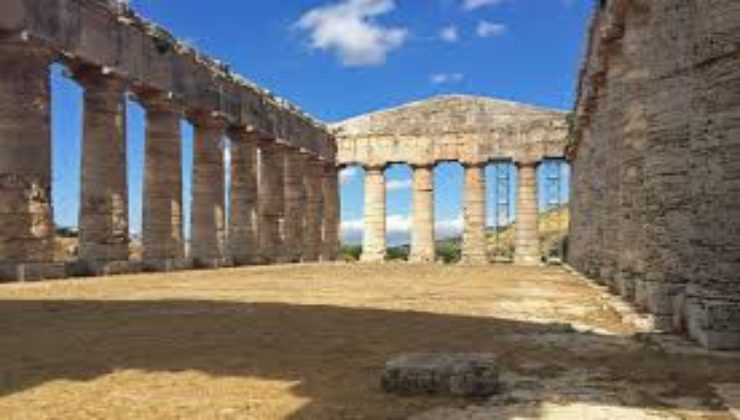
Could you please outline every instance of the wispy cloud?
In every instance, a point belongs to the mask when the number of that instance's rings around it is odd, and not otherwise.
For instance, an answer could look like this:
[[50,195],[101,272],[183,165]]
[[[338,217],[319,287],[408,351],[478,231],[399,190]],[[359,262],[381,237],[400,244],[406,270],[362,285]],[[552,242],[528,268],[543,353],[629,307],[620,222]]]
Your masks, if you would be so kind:
[[507,28],[504,24],[486,21],[480,21],[476,29],[476,33],[479,37],[484,38],[488,38],[497,36],[501,35],[505,32]]
[[463,0],[463,9],[469,11],[475,10],[483,7],[492,6],[498,5],[508,0]]
[[430,82],[435,85],[450,84],[454,84],[462,82],[464,79],[464,75],[461,73],[437,73],[439,74],[434,74],[430,76]]
[[457,26],[453,25],[449,25],[441,29],[439,33],[439,37],[442,41],[450,43],[455,43],[459,41],[460,37],[459,31]]
[[386,183],[386,189],[390,192],[411,189],[414,183],[410,180],[391,180]]
[[408,30],[404,28],[383,26],[377,22],[377,17],[390,13],[396,8],[395,0],[345,0],[341,2],[325,5],[310,10],[303,15],[296,24],[297,27],[309,33],[311,47],[318,50],[332,52],[338,56],[343,65],[350,67],[358,67],[379,65],[385,63],[389,52],[399,48],[408,40]]

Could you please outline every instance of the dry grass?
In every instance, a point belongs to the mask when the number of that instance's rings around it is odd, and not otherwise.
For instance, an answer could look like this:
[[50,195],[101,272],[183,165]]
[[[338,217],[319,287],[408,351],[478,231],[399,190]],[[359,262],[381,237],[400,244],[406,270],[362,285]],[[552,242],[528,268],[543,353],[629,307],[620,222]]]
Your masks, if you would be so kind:
[[[724,361],[695,356],[667,356],[630,337],[633,330],[602,302],[597,292],[558,268],[539,268],[388,265],[317,265],[208,271],[4,286],[0,288],[0,411],[2,418],[153,418],[220,418],[399,419],[440,406],[462,407],[472,402],[439,398],[400,398],[382,394],[377,377],[387,357],[404,351],[488,351],[497,353],[511,381],[530,380],[543,386],[537,400],[588,402],[595,395],[609,395],[608,404],[673,412],[687,408],[666,401],[677,398],[697,404],[689,412],[698,416],[712,408],[710,382],[729,382],[740,377],[737,360]],[[581,373],[587,371],[590,394],[568,393],[576,381],[586,381]],[[537,416],[537,405],[530,404],[524,414]],[[554,322],[576,324],[579,333]]]

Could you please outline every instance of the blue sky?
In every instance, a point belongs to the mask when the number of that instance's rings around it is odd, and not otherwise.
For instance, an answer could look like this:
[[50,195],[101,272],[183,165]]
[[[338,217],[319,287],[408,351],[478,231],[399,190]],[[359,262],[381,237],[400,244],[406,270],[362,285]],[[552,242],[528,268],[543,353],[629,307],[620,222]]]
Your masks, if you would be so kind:
[[[315,117],[329,122],[439,94],[460,93],[495,97],[554,108],[571,109],[577,73],[592,1],[586,0],[313,0],[267,1],[223,0],[215,3],[192,0],[131,0],[131,5],[143,15],[168,28],[171,32],[212,56],[230,64],[233,70],[296,103]],[[79,192],[79,146],[81,119],[81,90],[56,67],[53,78],[54,190],[57,223],[75,227]],[[132,231],[140,232],[143,153],[143,111],[133,103],[129,104],[129,175]],[[437,168],[437,218],[442,226],[453,225],[459,220],[462,168],[446,164]],[[408,220],[410,207],[409,168],[392,167],[387,177],[394,182],[388,197],[390,226]],[[362,216],[362,171],[352,171],[343,184],[343,219],[347,227],[357,225]],[[186,205],[189,197],[188,183],[191,164],[192,130],[186,123],[184,144]],[[403,233],[390,241],[403,241]]]

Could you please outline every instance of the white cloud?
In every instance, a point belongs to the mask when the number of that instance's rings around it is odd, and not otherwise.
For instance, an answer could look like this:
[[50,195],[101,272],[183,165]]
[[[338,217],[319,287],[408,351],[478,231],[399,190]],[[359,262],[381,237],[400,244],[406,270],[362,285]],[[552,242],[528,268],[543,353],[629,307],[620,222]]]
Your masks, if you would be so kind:
[[352,166],[354,167],[347,167],[341,170],[339,176],[341,185],[345,185],[351,182],[355,178],[360,175],[360,168]]
[[451,25],[445,27],[440,30],[439,37],[441,40],[450,43],[456,43],[460,38],[459,31],[456,25]]
[[464,79],[464,75],[461,73],[440,73],[438,74],[433,74],[430,78],[430,82],[435,85],[448,84],[454,84],[462,82]]
[[[405,215],[395,214],[387,216],[386,223],[386,229],[389,240],[389,244],[394,243],[398,244],[408,239],[413,221],[412,215]],[[437,221],[435,225],[435,234],[437,240],[461,236],[463,229],[463,219],[461,215],[456,218],[449,220]],[[346,243],[360,243],[364,230],[364,219],[357,219],[355,220],[343,221],[341,225],[342,235]]]
[[508,0],[463,0],[463,9],[467,11],[472,11],[483,7],[492,6],[498,5],[503,3]]
[[487,21],[482,21],[478,23],[476,31],[477,35],[482,38],[486,38],[498,36],[502,34],[506,31],[506,25],[500,23],[496,23]]
[[435,225],[435,233],[436,239],[443,239],[460,236],[462,234],[463,226],[463,217],[459,216],[458,218],[454,219],[441,221],[437,221]]
[[401,47],[408,38],[408,32],[406,28],[386,27],[378,24],[375,18],[391,12],[395,9],[395,0],[345,0],[341,2],[326,5],[312,9],[305,13],[296,24],[298,28],[309,32],[311,47],[318,50],[336,53],[343,65],[350,67],[372,66],[385,63],[388,52]]
[[397,191],[404,190],[412,188],[413,184],[412,180],[389,180],[386,185],[386,189],[389,191]]

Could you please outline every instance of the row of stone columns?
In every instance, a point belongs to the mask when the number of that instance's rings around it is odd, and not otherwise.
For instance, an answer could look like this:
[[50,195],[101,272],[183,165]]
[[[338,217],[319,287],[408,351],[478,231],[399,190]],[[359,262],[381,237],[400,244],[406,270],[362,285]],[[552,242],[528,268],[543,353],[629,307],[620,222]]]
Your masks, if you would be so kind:
[[[486,206],[485,163],[465,164],[464,171],[462,261],[471,264],[488,263],[486,229]],[[541,260],[538,226],[537,166],[540,162],[517,162],[518,174],[517,205],[515,241],[515,263],[525,265],[539,264]],[[434,180],[433,165],[412,165],[413,173],[413,214],[411,230],[411,241],[410,262],[430,262],[435,260]],[[386,246],[386,182],[383,165],[365,167],[365,227],[362,260],[368,262],[378,262],[385,260]]]
[[[257,135],[245,127],[231,126],[225,118],[214,112],[190,112],[164,93],[136,89],[136,98],[146,110],[146,132],[142,235],[144,266],[150,269],[167,270],[189,266],[206,267],[240,264],[334,260],[339,257],[339,225],[338,172],[333,162],[326,162],[303,151]],[[51,193],[50,67],[53,57],[44,50],[25,45],[3,44],[0,48],[0,207],[0,279],[27,279],[46,276],[40,267],[53,265],[54,226]],[[126,138],[126,81],[93,67],[70,66],[72,75],[84,89],[84,109],[79,227],[79,260],[93,275],[113,263],[127,262],[129,258],[129,237]],[[194,127],[190,255],[186,255],[183,222],[182,135],[180,122],[187,117]],[[226,192],[223,141],[231,139],[230,218],[226,220]]]

